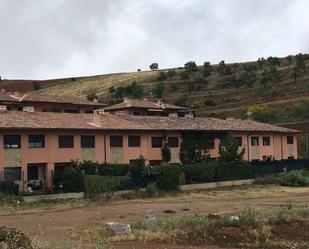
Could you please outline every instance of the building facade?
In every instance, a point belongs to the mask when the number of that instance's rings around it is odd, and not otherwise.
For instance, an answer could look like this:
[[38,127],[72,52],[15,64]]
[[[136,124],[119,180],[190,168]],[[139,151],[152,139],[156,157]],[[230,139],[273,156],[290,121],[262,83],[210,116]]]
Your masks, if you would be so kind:
[[65,96],[49,95],[45,95],[39,94],[32,92],[28,93],[12,92],[7,92],[1,89],[0,96],[0,109],[3,110],[12,111],[45,112],[52,112],[79,113],[91,113],[95,110],[105,106],[95,101],[89,101],[79,98]]
[[183,133],[206,132],[212,140],[210,148],[208,152],[210,157],[216,159],[219,155],[220,138],[215,135],[230,133],[239,141],[239,145],[245,149],[244,160],[276,160],[297,158],[297,131],[281,127],[256,122],[249,120],[224,120],[209,118],[139,116],[127,115],[105,115],[98,113],[86,114],[53,113],[35,112],[31,113],[25,112],[6,111],[0,113],[0,173],[0,179],[11,179],[18,182],[25,189],[30,181],[40,180],[48,187],[52,187],[52,176],[56,170],[62,170],[70,164],[71,160],[81,161],[86,160],[96,161],[102,163],[130,163],[143,155],[149,164],[157,164],[162,162],[161,150],[164,144],[164,139],[169,145],[171,152],[171,163],[180,163],[179,154]]

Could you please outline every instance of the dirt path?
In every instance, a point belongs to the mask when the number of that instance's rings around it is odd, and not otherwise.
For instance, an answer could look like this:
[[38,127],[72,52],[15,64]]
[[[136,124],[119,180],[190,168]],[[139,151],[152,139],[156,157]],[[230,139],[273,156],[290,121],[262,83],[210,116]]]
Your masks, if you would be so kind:
[[[309,189],[301,189],[291,192],[282,188],[275,189],[264,188],[256,190],[254,187],[248,189],[232,191],[210,191],[202,193],[190,194],[184,194],[174,197],[170,197],[150,199],[143,200],[141,199],[125,201],[119,201],[95,206],[70,209],[59,211],[39,212],[24,214],[18,214],[4,215],[0,216],[0,225],[12,227],[22,231],[31,237],[37,236],[40,240],[54,246],[51,248],[73,248],[72,245],[76,248],[84,248],[81,243],[69,238],[69,231],[74,230],[84,230],[99,224],[103,224],[107,221],[115,220],[123,222],[142,218],[148,210],[152,210],[160,216],[173,215],[190,215],[201,212],[212,213],[221,213],[232,212],[238,209],[265,207],[290,203],[309,204]],[[164,214],[165,210],[171,210],[175,213],[169,214]],[[208,248],[216,248],[214,247],[205,247]]]

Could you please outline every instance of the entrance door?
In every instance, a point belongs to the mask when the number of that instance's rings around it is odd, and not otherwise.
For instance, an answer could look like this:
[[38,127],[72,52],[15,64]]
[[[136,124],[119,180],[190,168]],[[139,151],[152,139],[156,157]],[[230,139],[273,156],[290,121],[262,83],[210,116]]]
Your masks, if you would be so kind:
[[39,166],[28,166],[28,181],[33,180],[38,180],[39,178]]

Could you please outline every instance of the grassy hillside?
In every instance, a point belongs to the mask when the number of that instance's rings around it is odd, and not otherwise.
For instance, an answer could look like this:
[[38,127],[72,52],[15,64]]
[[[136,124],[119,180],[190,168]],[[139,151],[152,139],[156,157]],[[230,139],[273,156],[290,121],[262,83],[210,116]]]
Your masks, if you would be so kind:
[[[185,106],[196,111],[197,115],[201,116],[246,118],[249,110],[253,119],[273,123],[291,123],[309,121],[309,55],[299,55],[282,58],[271,57],[254,62],[227,64],[211,65],[207,64],[195,67],[195,63],[188,63],[187,66],[172,69],[127,73],[121,73],[74,78],[59,79],[42,81],[15,81],[1,80],[0,87],[12,90],[33,90],[33,88],[41,88],[37,92],[63,95],[85,97],[98,96],[101,102],[108,104],[120,101],[124,95],[132,95],[136,97],[145,97],[153,100],[162,98],[167,102]],[[131,84],[136,81],[136,85]]]
[[186,106],[197,111],[198,116],[228,117],[245,118],[248,110],[252,113],[253,119],[274,123],[309,121],[309,68],[309,55],[298,55],[279,59],[273,57],[255,62],[227,64],[199,66],[195,67],[193,63],[177,69],[113,74],[79,78],[63,79],[50,84],[44,84],[39,92],[63,95],[69,95],[86,97],[92,94],[96,94],[102,102],[107,104],[121,99],[123,95],[132,95],[131,92],[119,88],[130,86],[133,82],[137,82],[138,92],[142,89],[142,94],[137,96],[152,99],[162,98],[167,102]]

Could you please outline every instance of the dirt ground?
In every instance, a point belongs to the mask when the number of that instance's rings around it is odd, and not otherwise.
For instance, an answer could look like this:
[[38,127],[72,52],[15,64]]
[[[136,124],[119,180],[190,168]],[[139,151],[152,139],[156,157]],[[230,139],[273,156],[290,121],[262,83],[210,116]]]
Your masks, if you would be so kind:
[[[13,227],[23,232],[33,239],[40,242],[40,244],[47,248],[71,249],[72,248],[87,248],[87,245],[76,236],[76,231],[85,231],[99,225],[103,225],[108,221],[114,221],[127,222],[142,219],[149,210],[153,210],[159,217],[174,215],[179,216],[190,215],[203,212],[215,214],[233,213],[234,211],[250,208],[263,208],[289,204],[309,204],[309,188],[293,188],[274,186],[248,186],[235,188],[177,194],[176,196],[167,195],[159,198],[145,199],[119,200],[113,200],[106,202],[96,202],[90,203],[84,200],[71,202],[69,201],[62,203],[39,203],[30,207],[17,207],[12,206],[0,207],[0,226]],[[184,248],[201,249],[218,249],[218,247],[205,245],[203,247],[177,246],[172,246],[157,244],[150,244],[142,248],[171,248],[180,249]],[[127,244],[122,244],[118,248],[133,248]]]

